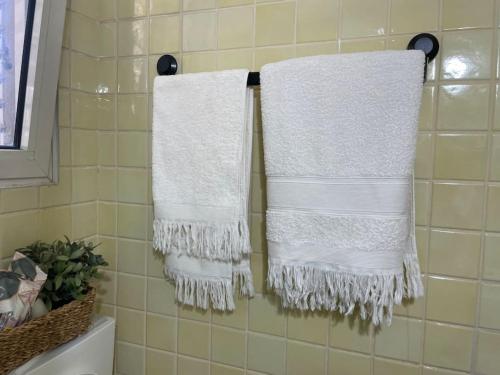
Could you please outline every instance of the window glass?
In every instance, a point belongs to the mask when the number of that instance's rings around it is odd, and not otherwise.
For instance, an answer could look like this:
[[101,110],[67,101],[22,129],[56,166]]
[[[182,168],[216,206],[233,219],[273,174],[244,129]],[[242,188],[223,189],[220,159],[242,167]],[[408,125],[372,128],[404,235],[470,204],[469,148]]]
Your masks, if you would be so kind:
[[22,123],[22,115],[24,107],[24,97],[25,93],[32,25],[33,20],[34,0],[0,0],[0,147],[7,148],[19,148]]

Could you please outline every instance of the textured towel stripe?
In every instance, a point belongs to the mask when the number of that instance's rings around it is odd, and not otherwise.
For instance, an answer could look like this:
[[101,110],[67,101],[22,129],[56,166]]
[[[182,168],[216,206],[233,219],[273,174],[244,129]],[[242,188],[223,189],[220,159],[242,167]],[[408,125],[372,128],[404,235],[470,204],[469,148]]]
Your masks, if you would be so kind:
[[[362,275],[395,273],[402,272],[403,253],[400,251],[360,251],[359,249],[345,248],[337,248],[315,244],[305,244],[281,243],[272,241],[268,241],[269,264],[277,261],[281,262],[306,264],[312,267],[331,271],[350,272],[357,273]],[[335,259],[335,263],[331,263],[331,259]]]
[[212,222],[229,223],[238,221],[241,210],[241,208],[235,206],[231,207],[213,206],[197,204],[192,204],[186,203],[182,204],[169,202],[164,200],[155,201],[154,214],[156,219],[160,219],[166,221],[189,222]]
[[405,178],[313,178],[309,177],[305,178],[269,177],[267,181],[268,209],[285,209],[290,208],[302,210],[313,210],[325,212],[338,213],[350,212],[351,213],[400,214],[407,213],[409,204],[411,177]]

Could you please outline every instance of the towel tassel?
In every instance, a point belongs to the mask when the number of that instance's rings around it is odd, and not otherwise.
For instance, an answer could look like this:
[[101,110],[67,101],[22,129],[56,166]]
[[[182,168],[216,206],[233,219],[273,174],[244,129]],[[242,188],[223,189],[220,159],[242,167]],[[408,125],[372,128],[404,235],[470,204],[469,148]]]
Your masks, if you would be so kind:
[[242,256],[250,253],[251,249],[249,237],[248,224],[245,219],[232,223],[217,224],[199,223],[171,222],[159,219],[155,219],[153,225],[154,234],[153,239],[153,244],[154,248],[161,251],[165,254],[169,254],[177,249],[183,249],[187,255],[195,257],[200,257],[212,260],[232,260],[236,261],[240,260]]
[[364,319],[371,318],[373,325],[385,324],[390,325],[393,313],[393,305],[401,303],[403,298],[412,298],[421,296],[423,291],[418,262],[415,256],[407,254],[404,260],[404,272],[388,274],[366,275],[323,269],[305,265],[288,265],[270,262],[268,276],[268,287],[273,289],[281,298],[283,307],[304,310],[321,310],[338,311],[346,316],[352,314],[356,306],[359,306],[360,317]]
[[166,270],[166,277],[174,282],[176,287],[175,293],[177,301],[182,304],[188,305],[206,310],[210,304],[214,309],[223,311],[227,310],[232,311],[235,307],[232,293],[233,289],[231,280],[217,279],[195,278],[176,272]]

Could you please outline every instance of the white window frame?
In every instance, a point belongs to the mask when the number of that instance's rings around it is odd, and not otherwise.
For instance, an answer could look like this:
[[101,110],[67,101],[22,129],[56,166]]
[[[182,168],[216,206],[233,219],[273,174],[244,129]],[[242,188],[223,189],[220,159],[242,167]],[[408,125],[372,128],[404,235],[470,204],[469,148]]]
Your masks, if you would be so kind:
[[52,184],[58,182],[58,131],[56,111],[57,90],[66,5],[66,0],[36,0],[33,26],[23,122],[21,149],[0,149],[0,188]]

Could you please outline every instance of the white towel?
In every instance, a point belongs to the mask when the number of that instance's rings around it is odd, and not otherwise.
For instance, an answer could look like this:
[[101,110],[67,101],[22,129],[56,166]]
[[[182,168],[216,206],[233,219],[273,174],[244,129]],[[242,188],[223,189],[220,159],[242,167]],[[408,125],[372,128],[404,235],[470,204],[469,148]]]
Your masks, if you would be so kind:
[[415,156],[417,126],[423,79],[424,55],[421,51],[386,51],[299,58],[263,66],[261,77],[265,164],[268,190],[267,230],[269,266],[268,271],[268,285],[280,295],[284,306],[312,310],[319,309],[336,310],[343,314],[351,314],[357,304],[363,319],[370,317],[375,325],[385,322],[390,323],[394,304],[400,304],[403,296],[416,297],[423,293],[415,243],[413,203],[413,171]]
[[165,274],[176,283],[176,294],[178,302],[206,309],[211,305],[218,310],[234,310],[233,291],[235,282],[239,281],[241,294],[252,295],[253,287],[248,258],[251,251],[247,220],[251,155],[253,100],[252,90],[246,88],[247,70],[230,71],[157,77],[154,84],[153,137],[153,153],[152,166],[154,213],[154,248],[166,253]]

